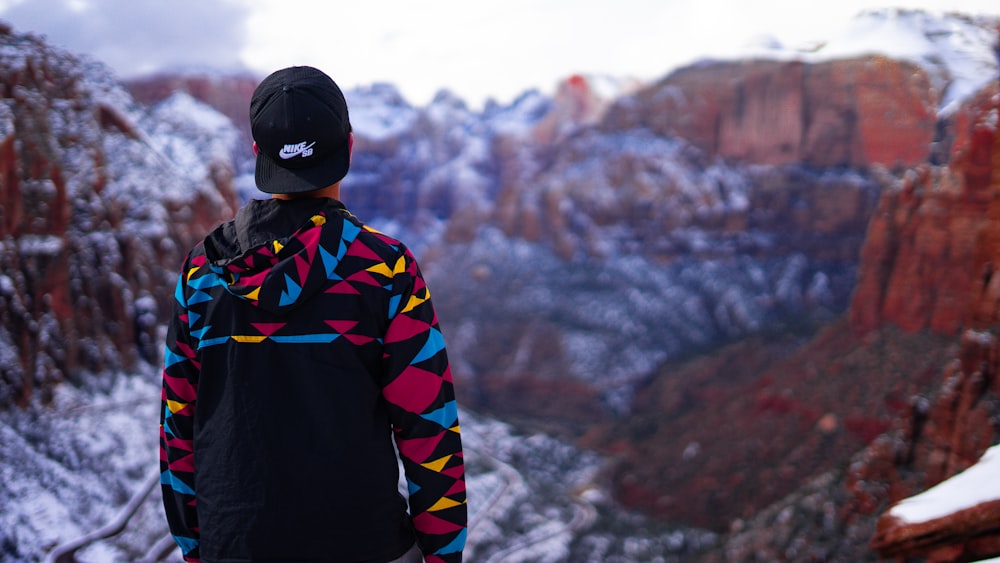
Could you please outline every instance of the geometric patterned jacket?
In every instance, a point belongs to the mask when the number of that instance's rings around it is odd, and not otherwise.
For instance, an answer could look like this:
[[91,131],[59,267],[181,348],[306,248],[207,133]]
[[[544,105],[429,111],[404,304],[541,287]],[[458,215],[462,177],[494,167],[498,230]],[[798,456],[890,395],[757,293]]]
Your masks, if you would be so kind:
[[[466,538],[467,512],[463,455],[454,390],[444,342],[430,296],[414,257],[402,243],[361,224],[337,200],[325,198],[251,200],[232,221],[222,224],[188,254],[179,277],[167,338],[163,374],[160,460],[163,501],[170,530],[187,561],[333,561],[378,563],[396,559],[417,542],[427,562],[460,562]],[[400,492],[399,462],[405,470],[407,494]]]

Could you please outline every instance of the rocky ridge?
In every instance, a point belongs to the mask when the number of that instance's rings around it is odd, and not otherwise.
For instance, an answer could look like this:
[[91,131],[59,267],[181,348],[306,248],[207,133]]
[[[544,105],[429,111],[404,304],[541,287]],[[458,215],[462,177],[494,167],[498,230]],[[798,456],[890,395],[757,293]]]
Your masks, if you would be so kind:
[[907,167],[927,161],[935,131],[936,109],[941,93],[932,89],[929,75],[916,65],[880,55],[816,63],[773,60],[739,61],[697,65],[676,71],[626,104],[619,104],[610,111],[609,120],[618,128],[647,127],[659,135],[684,138],[708,153],[755,163],[777,165],[800,163],[815,167]]
[[[950,478],[975,464],[989,447],[1000,442],[1000,389],[997,382],[997,325],[998,295],[993,266],[998,249],[996,201],[1000,188],[999,86],[995,83],[984,88],[955,113],[954,143],[945,166],[921,165],[883,195],[863,250],[858,287],[846,322],[837,332],[857,354],[878,354],[860,366],[866,396],[880,395],[877,385],[887,369],[913,363],[888,380],[896,380],[892,393],[883,395],[889,408],[868,446],[855,454],[846,468],[833,468],[805,486],[745,520],[736,521],[720,553],[706,560],[784,559],[801,557],[804,552],[821,559],[963,561],[977,560],[1000,555],[1000,532],[987,516],[995,513],[995,503],[987,502],[928,523],[907,524],[894,517],[889,507]],[[818,353],[829,348],[816,339],[803,348],[817,365],[837,365],[820,359]],[[832,432],[835,419],[818,419],[817,431]],[[830,372],[829,377],[843,377],[843,372]],[[909,298],[890,297],[898,292]]]
[[[946,165],[935,165],[932,154],[897,178],[889,174],[862,247],[858,281],[846,320],[827,326],[813,338],[759,337],[713,352],[710,357],[668,364],[637,395],[629,421],[591,432],[583,443],[602,448],[622,461],[612,474],[621,500],[667,518],[733,531],[727,544],[728,560],[796,558],[795,549],[807,547],[821,559],[862,560],[873,557],[864,544],[874,531],[875,516],[890,503],[949,476],[973,463],[986,447],[998,440],[996,389],[991,382],[995,316],[993,208],[997,184],[995,152],[997,84],[993,82],[944,115],[935,126],[947,140]],[[798,486],[811,477],[828,479],[829,489],[804,496]],[[843,463],[863,450],[845,473]],[[747,493],[744,483],[753,483],[754,494]]]
[[[902,191],[895,216],[910,228],[895,229],[896,235],[872,240],[871,245],[897,247],[893,271],[872,274],[890,278],[880,312],[893,321],[911,326],[922,318],[924,327],[960,330],[959,350],[953,360],[942,366],[940,387],[915,403],[893,432],[873,444],[852,468],[848,481],[860,506],[884,506],[941,482],[974,464],[988,447],[1000,442],[1000,345],[997,338],[1000,306],[1000,287],[994,273],[1000,241],[1000,207],[1000,85],[994,84],[964,108],[964,127],[948,167],[923,173]],[[1000,555],[1000,530],[993,529],[941,544],[911,545],[911,551],[879,534],[872,547],[894,556],[914,556],[929,553],[932,560],[979,558]],[[914,315],[912,310],[889,298],[893,288],[913,280],[915,272],[929,271],[929,259],[943,256],[953,276],[947,284],[931,278],[939,291],[937,300],[925,301],[923,315]],[[958,312],[957,322],[935,312],[942,304]],[[950,223],[945,240],[940,239],[943,210],[949,210]],[[888,491],[872,489],[872,482],[893,483]],[[922,244],[906,244],[906,240],[928,240]],[[937,259],[934,268],[940,268],[943,260]]]
[[[0,211],[0,317],[0,406],[26,402],[34,393],[48,393],[53,385],[82,372],[98,372],[131,367],[140,359],[155,360],[159,354],[159,328],[166,313],[183,247],[193,242],[218,221],[231,215],[237,206],[227,136],[213,127],[209,132],[197,123],[182,123],[174,116],[140,109],[105,67],[48,46],[34,36],[17,34],[7,27],[0,29]],[[172,98],[163,104],[186,104],[186,99]]]

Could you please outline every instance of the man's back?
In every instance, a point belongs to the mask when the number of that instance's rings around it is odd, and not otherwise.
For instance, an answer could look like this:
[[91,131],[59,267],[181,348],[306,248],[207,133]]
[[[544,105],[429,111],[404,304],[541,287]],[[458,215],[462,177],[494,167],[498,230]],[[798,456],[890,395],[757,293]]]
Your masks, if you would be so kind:
[[[464,470],[456,406],[446,352],[427,287],[413,257],[403,244],[364,226],[336,200],[324,196],[250,201],[233,220],[220,226],[189,254],[177,283],[175,313],[169,325],[165,363],[161,449],[164,501],[171,529],[187,560],[224,561],[268,560],[385,562],[399,557],[417,541],[428,561],[460,561],[465,539],[466,516]],[[398,468],[393,437],[409,483],[409,507],[397,490]]]

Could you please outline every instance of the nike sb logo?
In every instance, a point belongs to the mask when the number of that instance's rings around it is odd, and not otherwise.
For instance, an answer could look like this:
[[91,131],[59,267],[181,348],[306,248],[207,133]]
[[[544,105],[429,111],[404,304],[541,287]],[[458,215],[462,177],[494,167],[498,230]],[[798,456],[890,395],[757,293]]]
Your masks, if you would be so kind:
[[298,156],[307,157],[312,155],[315,142],[312,143],[302,142],[297,144],[287,144],[280,150],[279,154],[280,158],[287,160]]

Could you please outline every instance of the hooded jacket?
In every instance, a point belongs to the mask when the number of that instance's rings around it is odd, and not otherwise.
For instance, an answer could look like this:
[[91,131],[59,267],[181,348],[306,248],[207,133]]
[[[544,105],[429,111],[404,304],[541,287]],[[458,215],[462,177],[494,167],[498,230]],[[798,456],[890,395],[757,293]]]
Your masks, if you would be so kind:
[[[163,497],[170,529],[188,562],[307,561],[384,562],[399,557],[417,541],[427,561],[461,561],[466,531],[464,467],[456,404],[445,346],[427,288],[414,257],[403,244],[362,224],[337,200],[323,198],[253,200],[188,254],[176,287],[174,312],[168,327],[163,376],[160,462]],[[400,494],[398,464],[394,443],[405,471],[409,495]]]

